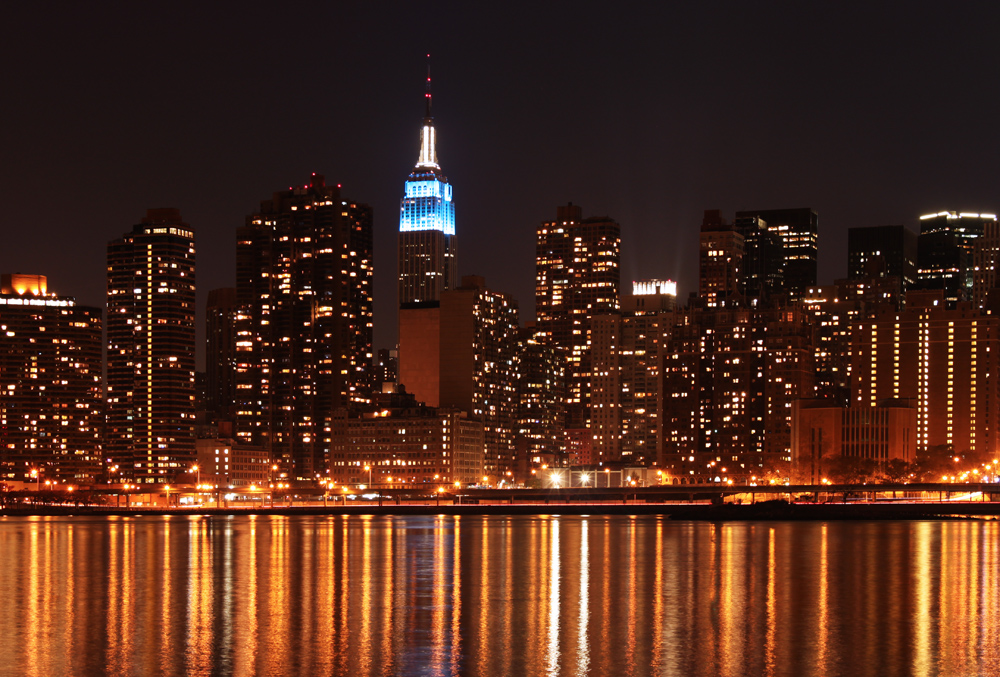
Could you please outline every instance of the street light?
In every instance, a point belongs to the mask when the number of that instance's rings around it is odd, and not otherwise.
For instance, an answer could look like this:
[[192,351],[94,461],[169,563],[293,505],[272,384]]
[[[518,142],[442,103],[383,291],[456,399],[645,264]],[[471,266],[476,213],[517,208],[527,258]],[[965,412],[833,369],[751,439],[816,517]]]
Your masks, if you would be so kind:
[[196,464],[194,465],[193,465],[189,472],[193,472],[197,473],[197,480],[196,484],[200,487],[201,484],[200,479],[200,466]]
[[370,464],[365,464],[364,469],[368,472],[369,476],[369,480],[368,482],[369,488],[372,484],[372,468]]

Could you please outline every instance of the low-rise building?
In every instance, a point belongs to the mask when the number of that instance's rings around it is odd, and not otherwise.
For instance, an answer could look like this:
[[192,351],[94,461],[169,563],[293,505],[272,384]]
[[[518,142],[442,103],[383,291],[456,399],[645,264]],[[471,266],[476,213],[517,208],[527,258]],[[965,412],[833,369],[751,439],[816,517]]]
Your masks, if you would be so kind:
[[[474,420],[465,412],[456,409],[427,407],[416,403],[410,395],[400,406],[387,406],[378,411],[352,416],[343,408],[334,414],[332,430],[333,442],[327,477],[338,484],[392,485],[402,483],[478,483],[483,476],[484,456],[484,427],[482,422]],[[401,404],[398,395],[392,404]]]

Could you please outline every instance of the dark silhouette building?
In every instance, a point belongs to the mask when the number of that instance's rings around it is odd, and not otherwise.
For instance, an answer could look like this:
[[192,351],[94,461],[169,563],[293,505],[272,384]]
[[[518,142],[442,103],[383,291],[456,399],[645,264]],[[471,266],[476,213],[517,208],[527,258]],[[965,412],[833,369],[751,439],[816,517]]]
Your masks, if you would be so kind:
[[782,277],[781,290],[793,301],[800,299],[810,287],[815,287],[817,283],[817,267],[818,213],[809,208],[750,211],[741,211],[736,214],[737,224],[749,217],[756,217],[764,221],[768,231],[778,236],[781,242]]
[[902,225],[888,225],[882,226],[849,228],[848,233],[848,277],[852,280],[858,280],[880,275],[898,277],[901,283],[900,294],[912,288],[917,278],[917,234]]
[[236,287],[210,290],[206,306],[206,361],[205,384],[205,406],[207,410],[224,419],[231,420],[234,415],[236,384],[236,324],[238,313]]
[[996,215],[965,212],[944,211],[920,216],[920,233],[918,241],[918,288],[925,290],[943,290],[945,302],[952,308],[959,300],[972,301],[974,281],[974,254],[977,244],[985,235],[985,225],[996,220]]

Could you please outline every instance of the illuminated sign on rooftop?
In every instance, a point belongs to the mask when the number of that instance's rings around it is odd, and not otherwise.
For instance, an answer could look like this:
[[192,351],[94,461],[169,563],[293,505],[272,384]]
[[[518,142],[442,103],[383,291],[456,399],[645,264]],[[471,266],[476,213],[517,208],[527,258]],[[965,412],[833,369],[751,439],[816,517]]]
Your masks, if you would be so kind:
[[655,295],[664,294],[676,296],[676,282],[669,280],[643,280],[639,281],[633,281],[633,295],[637,296],[644,295]]

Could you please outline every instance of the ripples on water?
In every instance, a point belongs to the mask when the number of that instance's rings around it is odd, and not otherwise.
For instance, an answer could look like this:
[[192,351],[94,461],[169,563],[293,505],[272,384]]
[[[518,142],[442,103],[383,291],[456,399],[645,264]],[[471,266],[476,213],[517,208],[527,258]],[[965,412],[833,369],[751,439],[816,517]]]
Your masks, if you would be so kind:
[[653,517],[238,517],[48,518],[0,518],[0,674],[33,675],[517,675],[971,675],[1000,673],[1000,542],[997,522],[743,523],[719,524],[673,522]]

